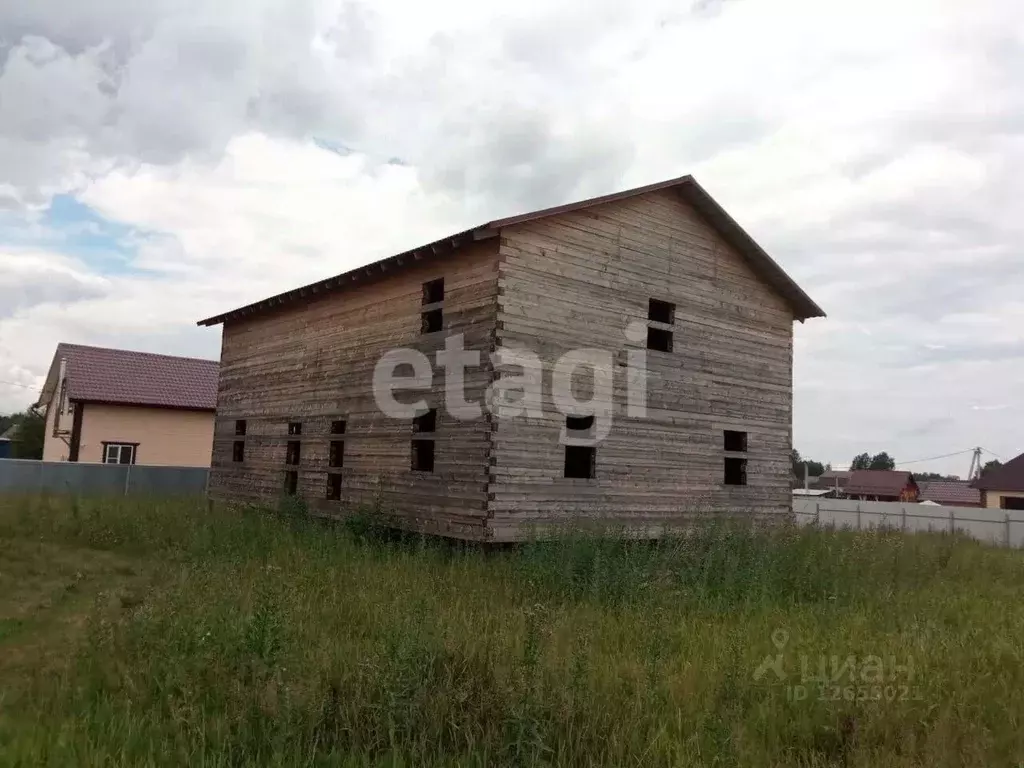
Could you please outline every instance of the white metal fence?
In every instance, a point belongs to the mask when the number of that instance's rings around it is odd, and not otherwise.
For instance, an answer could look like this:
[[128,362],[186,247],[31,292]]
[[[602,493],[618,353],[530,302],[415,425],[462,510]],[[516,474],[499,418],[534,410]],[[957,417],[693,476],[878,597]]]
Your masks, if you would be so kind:
[[49,462],[34,460],[0,459],[0,493],[18,493],[33,492],[118,494],[123,495],[148,494],[199,495],[205,493],[209,470],[201,467],[185,467],[82,463],[76,462]]
[[1000,509],[938,506],[887,502],[872,502],[830,499],[793,499],[793,507],[797,522],[801,524],[817,523],[857,529],[884,527],[910,532],[940,531],[964,533],[978,540],[1003,546],[1024,547],[1024,512],[1010,512]]

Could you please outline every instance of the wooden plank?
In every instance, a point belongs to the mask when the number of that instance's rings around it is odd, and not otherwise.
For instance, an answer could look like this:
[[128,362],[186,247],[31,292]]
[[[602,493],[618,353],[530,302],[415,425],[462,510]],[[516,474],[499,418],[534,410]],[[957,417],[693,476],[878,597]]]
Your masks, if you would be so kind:
[[[528,528],[563,523],[580,515],[643,531],[659,526],[684,526],[709,515],[768,518],[785,513],[790,502],[792,382],[792,314],[786,305],[694,211],[669,190],[509,228],[503,233],[498,272],[497,343],[524,347],[539,355],[545,364],[542,418],[497,418],[492,447],[488,525],[491,539],[519,540]],[[653,298],[674,302],[673,353],[647,351],[647,417],[625,419],[626,375],[616,367],[613,377],[613,421],[610,435],[596,447],[595,479],[563,478],[565,449],[558,441],[565,418],[555,409],[549,372],[557,359],[572,348],[609,349],[617,363],[640,345],[626,339],[624,331],[629,321],[647,322],[648,301]],[[724,428],[748,432],[747,486],[724,486]],[[574,391],[590,392],[588,381],[574,382]]]
[[[466,348],[484,351],[480,366],[465,372],[465,399],[482,402],[492,376],[489,354],[494,345],[497,286],[497,239],[472,244],[441,261],[422,262],[359,289],[314,297],[308,303],[228,324],[224,329],[211,490],[214,496],[268,502],[281,496],[286,471],[298,471],[298,493],[320,515],[343,515],[359,509],[372,509],[407,527],[477,540],[484,536],[491,429],[488,420],[458,421],[447,412],[443,398],[444,370],[435,366],[430,390],[397,395],[402,402],[423,398],[438,411],[434,472],[416,472],[411,467],[412,422],[388,417],[380,411],[372,391],[373,368],[384,353],[395,348],[415,349],[433,359],[449,334],[463,333]],[[421,334],[422,284],[439,277],[444,277],[443,333]],[[344,440],[343,467],[327,467],[331,440]],[[342,474],[341,499],[327,500],[327,475],[336,472]],[[284,463],[289,440],[301,443],[300,466],[291,468]],[[233,443],[244,440],[244,463],[232,462]],[[330,434],[331,421],[346,421],[345,435]],[[289,421],[302,422],[302,436],[287,435]],[[234,435],[236,419],[246,420],[246,436]]]

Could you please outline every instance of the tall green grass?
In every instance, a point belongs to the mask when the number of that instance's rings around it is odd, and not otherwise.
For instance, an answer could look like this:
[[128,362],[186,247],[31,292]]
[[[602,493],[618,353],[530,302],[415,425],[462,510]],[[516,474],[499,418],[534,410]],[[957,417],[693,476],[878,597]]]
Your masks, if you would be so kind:
[[[119,557],[146,576],[143,584],[101,583],[68,630],[73,639],[61,663],[0,675],[0,759],[5,764],[419,766],[675,766],[679,765],[808,766],[1019,765],[1024,757],[1024,556],[953,537],[785,528],[766,532],[734,525],[709,525],[686,536],[650,542],[579,532],[496,551],[415,537],[390,538],[360,517],[345,525],[327,525],[296,514],[210,508],[203,502],[43,498],[12,500],[0,506],[0,569],[13,568],[41,545],[81,557]],[[875,698],[864,680],[838,680],[839,693],[808,683],[805,698],[799,697],[800,665],[827,668],[850,657],[883,660],[886,679]],[[18,627],[0,640],[0,653],[21,654],[50,639]],[[786,678],[754,673],[779,653]]]

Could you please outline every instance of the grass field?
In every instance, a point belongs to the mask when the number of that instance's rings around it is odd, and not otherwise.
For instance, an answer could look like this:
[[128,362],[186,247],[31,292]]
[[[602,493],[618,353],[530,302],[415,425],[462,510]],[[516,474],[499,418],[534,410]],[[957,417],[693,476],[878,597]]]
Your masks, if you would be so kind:
[[621,766],[1008,766],[1024,764],[1024,554],[950,537],[787,529],[766,533],[721,526],[655,544],[580,535],[493,552],[418,539],[389,539],[360,519],[333,528],[293,515],[208,509],[200,502],[7,498],[0,501],[0,757],[2,765]]

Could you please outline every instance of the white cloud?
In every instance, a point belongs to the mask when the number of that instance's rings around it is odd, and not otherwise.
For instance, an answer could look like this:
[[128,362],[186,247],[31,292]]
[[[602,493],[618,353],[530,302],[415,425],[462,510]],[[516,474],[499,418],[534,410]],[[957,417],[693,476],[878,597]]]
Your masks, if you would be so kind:
[[[216,333],[191,327],[195,319],[356,265],[492,217],[692,171],[831,315],[797,328],[795,441],[803,453],[838,464],[863,450],[888,450],[903,459],[946,453],[978,443],[1010,455],[1024,449],[1005,426],[1021,414],[1013,386],[1023,375],[1020,247],[1024,226],[1015,209],[1024,192],[1024,9],[1009,0],[937,0],[821,2],[794,0],[702,2],[690,7],[662,0],[635,7],[610,0],[529,1],[500,8],[451,0],[426,5],[399,0],[364,5],[340,0],[222,2],[104,0],[93,3],[29,4],[0,10],[8,48],[0,82],[0,155],[9,205],[41,204],[58,190],[71,190],[102,215],[145,232],[126,244],[138,271],[113,271],[55,248],[0,265],[0,286],[30,286],[0,321],[0,379],[41,374],[58,339],[216,355]],[[24,392],[0,386],[0,409],[24,403]],[[937,467],[963,471],[955,459]]]
[[464,223],[466,214],[445,194],[424,192],[415,169],[397,165],[370,165],[362,155],[339,156],[308,142],[300,143],[250,134],[231,140],[221,161],[214,167],[188,162],[169,168],[146,166],[130,173],[115,172],[86,187],[80,198],[103,215],[148,230],[173,234],[173,240],[153,244],[136,263],[153,271],[185,273],[189,279],[234,275],[235,279],[210,288],[221,305],[205,307],[212,313],[225,302],[251,301],[281,289],[282,279],[293,286],[337,273],[457,229]]

